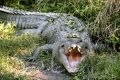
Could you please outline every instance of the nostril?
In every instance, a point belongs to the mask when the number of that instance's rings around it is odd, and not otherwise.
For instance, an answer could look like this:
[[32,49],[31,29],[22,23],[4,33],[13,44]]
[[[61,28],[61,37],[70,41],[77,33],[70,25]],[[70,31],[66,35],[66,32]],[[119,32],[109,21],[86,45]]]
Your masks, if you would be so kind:
[[88,49],[88,46],[85,46],[85,49]]
[[78,41],[81,42],[82,42],[82,40]]
[[65,45],[63,44],[61,45],[62,49]]

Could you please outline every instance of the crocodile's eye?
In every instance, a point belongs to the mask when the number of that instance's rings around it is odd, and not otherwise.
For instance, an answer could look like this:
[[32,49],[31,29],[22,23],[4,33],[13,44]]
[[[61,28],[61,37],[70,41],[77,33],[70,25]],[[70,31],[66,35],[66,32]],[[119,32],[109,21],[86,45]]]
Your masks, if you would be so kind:
[[88,46],[83,47],[86,49],[88,49]]
[[79,41],[80,42],[82,42],[81,38]]

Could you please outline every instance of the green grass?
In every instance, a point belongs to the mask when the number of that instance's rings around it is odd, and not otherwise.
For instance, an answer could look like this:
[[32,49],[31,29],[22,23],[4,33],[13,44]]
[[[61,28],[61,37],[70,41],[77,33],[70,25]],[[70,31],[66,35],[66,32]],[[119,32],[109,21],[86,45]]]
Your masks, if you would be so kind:
[[[33,1],[29,0],[28,0],[24,3],[32,2],[32,8],[27,5],[21,3],[22,0],[6,0],[5,5],[10,6],[18,9],[31,10],[39,11],[44,12],[55,12],[72,14],[73,15],[85,22],[91,34],[93,41],[103,42],[105,44],[110,46],[116,51],[120,51],[119,47],[120,43],[120,13],[119,15],[120,7],[119,0],[53,0],[38,0],[34,3]],[[24,67],[24,62],[23,62],[18,58],[21,57],[28,56],[37,46],[42,44],[43,40],[37,36],[26,35],[16,36],[15,37],[15,32],[14,27],[13,29],[14,24],[7,24],[8,28],[3,28],[4,24],[1,23],[0,26],[0,67],[2,78],[4,80],[26,80],[27,78],[23,75],[17,75],[16,71],[14,70],[18,70]],[[120,53],[118,52],[105,52],[101,51],[99,55],[97,54],[94,56],[90,57],[84,62],[80,65],[80,69],[78,73],[70,75],[72,76],[72,80],[120,80]],[[44,54],[46,55],[42,55],[42,59],[48,59],[48,55]]]
[[112,55],[111,53],[111,55],[107,53],[107,54],[105,53],[101,53],[103,54],[93,56],[88,59],[83,63],[81,64],[79,72],[76,74],[74,74],[73,79],[74,80],[120,80],[120,75],[119,77],[120,73],[120,68],[119,70],[120,64],[120,53],[116,54],[118,55]]
[[24,68],[25,65],[23,60],[19,58],[22,58],[26,56],[30,56],[34,49],[38,46],[42,44],[43,44],[44,41],[43,40],[40,36],[34,36],[26,34],[27,35],[16,36],[15,33],[15,29],[13,28],[15,25],[9,23],[6,25],[5,25],[2,23],[0,23],[0,72],[1,72],[0,76],[2,76],[2,78],[0,79],[5,80],[26,80],[25,76],[22,75],[22,76],[18,74],[20,73],[16,72]]

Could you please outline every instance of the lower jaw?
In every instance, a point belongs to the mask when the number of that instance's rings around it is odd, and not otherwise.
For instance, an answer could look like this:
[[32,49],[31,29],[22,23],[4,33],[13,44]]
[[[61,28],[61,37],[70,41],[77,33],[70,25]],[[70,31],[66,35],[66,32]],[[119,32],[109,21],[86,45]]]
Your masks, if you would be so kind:
[[70,72],[68,73],[74,73],[78,72],[78,69],[71,69],[66,71]]
[[[67,67],[67,71],[70,73],[74,73],[78,72],[79,68],[75,67],[69,67],[71,66]],[[77,65],[79,65],[84,61],[85,61],[86,56],[82,56],[84,57],[81,57],[80,63]]]

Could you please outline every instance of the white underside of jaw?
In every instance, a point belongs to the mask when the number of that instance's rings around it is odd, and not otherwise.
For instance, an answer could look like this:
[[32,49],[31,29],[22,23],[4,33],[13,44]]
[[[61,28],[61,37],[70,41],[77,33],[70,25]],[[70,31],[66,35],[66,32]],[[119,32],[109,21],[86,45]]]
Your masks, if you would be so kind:
[[69,73],[74,73],[78,71],[80,63],[82,62],[85,57],[84,55],[83,57],[81,57],[80,61],[75,62],[77,61],[75,61],[70,63],[68,61],[68,65],[65,67]]

